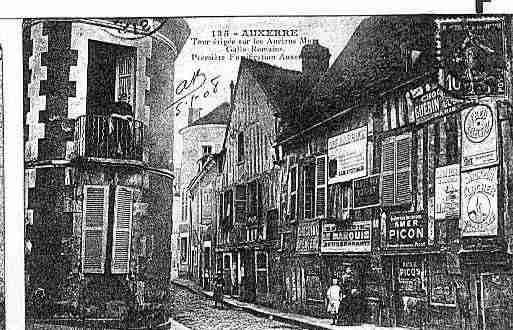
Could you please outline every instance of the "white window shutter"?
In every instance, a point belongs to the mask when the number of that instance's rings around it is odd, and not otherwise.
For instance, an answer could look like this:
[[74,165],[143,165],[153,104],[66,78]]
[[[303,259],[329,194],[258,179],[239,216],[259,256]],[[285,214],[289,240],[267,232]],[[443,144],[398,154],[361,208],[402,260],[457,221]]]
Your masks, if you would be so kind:
[[85,185],[84,188],[82,233],[82,269],[83,273],[103,274],[105,270],[106,248],[108,219],[109,199],[109,186]]
[[396,190],[395,195],[396,199],[395,204],[405,204],[410,203],[412,198],[411,190],[411,134],[405,134],[396,138],[396,184],[395,182]]
[[316,157],[315,184],[315,217],[325,217],[327,212],[327,171],[327,155],[323,155]]
[[383,140],[382,147],[382,181],[381,188],[382,204],[385,206],[389,206],[394,205],[395,200],[394,196],[395,180],[395,139],[396,138],[393,137]]
[[112,259],[111,272],[114,274],[125,274],[129,272],[130,251],[131,243],[132,212],[133,198],[133,191],[129,188],[117,185],[115,193],[114,218],[113,231],[113,238]]

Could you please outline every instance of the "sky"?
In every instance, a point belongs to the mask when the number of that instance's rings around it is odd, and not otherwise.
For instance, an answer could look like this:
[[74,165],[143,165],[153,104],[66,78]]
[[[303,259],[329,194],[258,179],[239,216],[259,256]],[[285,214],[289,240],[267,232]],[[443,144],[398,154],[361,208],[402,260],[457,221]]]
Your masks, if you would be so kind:
[[[231,81],[236,81],[241,55],[253,56],[258,60],[292,70],[301,70],[301,62],[298,56],[304,43],[316,39],[323,46],[329,49],[331,55],[330,66],[344,47],[358,25],[364,17],[354,16],[345,16],[335,17],[239,17],[185,18],[191,30],[189,38],[175,62],[175,105],[174,110],[176,115],[175,128],[175,146],[174,157],[175,167],[181,167],[182,140],[179,130],[187,125],[188,107],[199,108],[202,117],[221,103],[229,101]],[[286,30],[277,36],[264,36],[251,30]]]

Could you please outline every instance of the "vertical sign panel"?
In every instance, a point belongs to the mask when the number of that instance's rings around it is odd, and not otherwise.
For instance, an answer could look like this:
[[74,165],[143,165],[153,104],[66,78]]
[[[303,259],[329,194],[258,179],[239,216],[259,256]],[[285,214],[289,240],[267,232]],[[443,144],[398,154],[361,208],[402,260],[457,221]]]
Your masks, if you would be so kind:
[[498,181],[497,176],[497,167],[481,169],[461,173],[461,222],[462,236],[493,236],[497,235],[498,221],[498,216],[497,185]]
[[440,220],[448,218],[456,218],[459,216],[460,194],[460,164],[454,164],[441,167],[436,169],[435,176],[435,219]]
[[352,179],[362,177],[367,174],[367,126],[359,128],[328,139],[328,157],[330,161],[329,172],[329,184],[348,181]]
[[498,162],[497,139],[497,119],[496,112],[488,105],[481,104],[464,109],[462,112],[462,166],[462,170],[467,170],[479,167],[491,165]]

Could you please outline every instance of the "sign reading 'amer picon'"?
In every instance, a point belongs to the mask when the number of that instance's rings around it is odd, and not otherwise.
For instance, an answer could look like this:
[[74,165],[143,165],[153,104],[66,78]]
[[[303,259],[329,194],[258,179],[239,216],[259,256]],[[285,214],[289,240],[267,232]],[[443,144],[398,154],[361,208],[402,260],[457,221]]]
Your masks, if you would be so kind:
[[427,220],[425,214],[420,212],[403,212],[387,215],[384,228],[385,230],[385,246],[388,248],[412,248],[425,247],[427,244]]

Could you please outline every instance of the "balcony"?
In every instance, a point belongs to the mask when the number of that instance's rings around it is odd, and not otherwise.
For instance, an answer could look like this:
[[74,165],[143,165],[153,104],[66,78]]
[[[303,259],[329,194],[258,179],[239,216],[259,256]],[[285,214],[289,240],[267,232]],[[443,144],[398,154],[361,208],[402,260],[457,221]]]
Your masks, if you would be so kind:
[[75,153],[77,157],[122,160],[143,161],[143,140],[144,126],[142,122],[126,117],[114,115],[84,115],[77,119],[75,125]]

